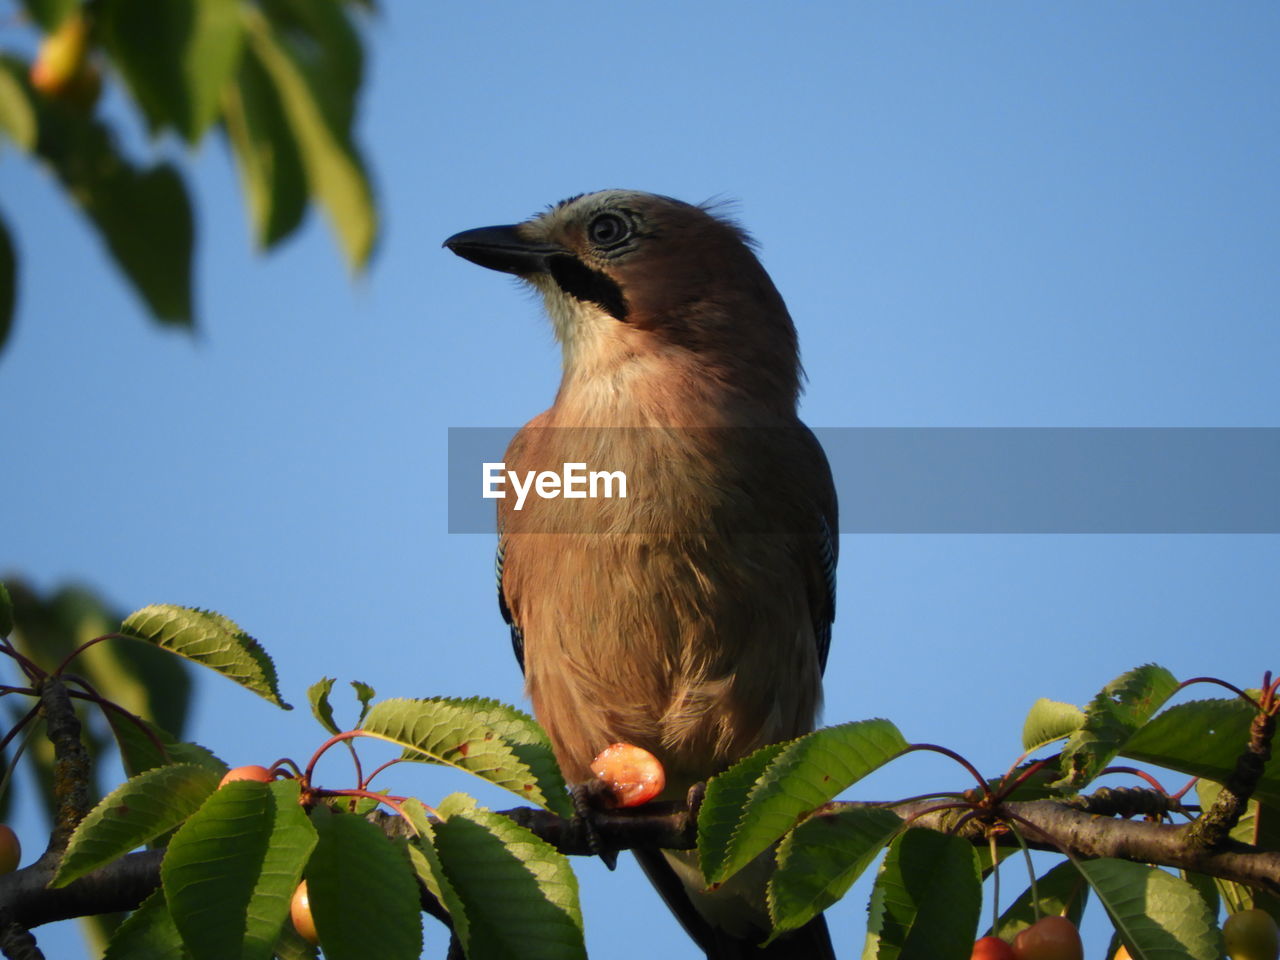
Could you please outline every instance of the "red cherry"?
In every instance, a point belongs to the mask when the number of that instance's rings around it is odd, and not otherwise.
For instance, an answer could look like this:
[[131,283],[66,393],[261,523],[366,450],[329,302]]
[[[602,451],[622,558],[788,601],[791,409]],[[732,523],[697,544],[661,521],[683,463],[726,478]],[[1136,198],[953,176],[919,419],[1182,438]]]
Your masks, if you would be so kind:
[[615,743],[599,753],[590,765],[592,772],[608,786],[617,807],[634,807],[650,801],[661,793],[665,785],[665,772],[658,758],[643,748],[631,744]]
[[976,941],[974,945],[970,960],[1014,960],[1015,956],[1012,947],[1003,940],[995,936],[987,936]]
[[1060,916],[1046,916],[1017,935],[1013,944],[1013,953],[1015,960],[1083,960],[1083,945],[1077,929],[1069,920]]
[[220,781],[219,787],[234,781],[248,780],[267,783],[273,781],[273,776],[268,769],[260,765],[246,765],[229,770]]

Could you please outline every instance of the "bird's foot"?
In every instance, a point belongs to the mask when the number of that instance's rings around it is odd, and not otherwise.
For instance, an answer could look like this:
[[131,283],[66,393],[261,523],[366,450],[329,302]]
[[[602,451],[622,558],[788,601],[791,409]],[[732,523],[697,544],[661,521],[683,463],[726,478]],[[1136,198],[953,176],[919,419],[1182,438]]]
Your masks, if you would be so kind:
[[595,821],[597,813],[606,805],[605,800],[609,796],[607,787],[600,781],[596,780],[576,785],[571,788],[571,797],[577,821],[581,822],[590,854],[599,857],[609,870],[615,870],[619,852],[605,845],[598,831]]

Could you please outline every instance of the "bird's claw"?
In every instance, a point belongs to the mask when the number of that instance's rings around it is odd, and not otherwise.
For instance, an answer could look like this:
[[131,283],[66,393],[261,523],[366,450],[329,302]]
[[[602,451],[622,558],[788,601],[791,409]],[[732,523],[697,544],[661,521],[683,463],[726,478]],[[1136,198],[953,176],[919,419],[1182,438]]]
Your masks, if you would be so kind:
[[595,824],[595,816],[600,807],[601,785],[600,781],[590,781],[574,786],[570,791],[576,818],[582,825],[589,852],[594,856],[598,856],[609,870],[615,870],[619,852],[604,845]]

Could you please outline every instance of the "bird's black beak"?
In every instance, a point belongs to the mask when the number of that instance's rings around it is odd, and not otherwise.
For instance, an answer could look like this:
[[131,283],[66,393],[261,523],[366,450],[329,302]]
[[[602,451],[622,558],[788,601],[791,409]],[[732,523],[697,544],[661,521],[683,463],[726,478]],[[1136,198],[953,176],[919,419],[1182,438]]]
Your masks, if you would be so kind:
[[483,267],[521,276],[547,272],[549,257],[565,252],[554,245],[532,242],[522,237],[514,224],[479,228],[460,232],[448,238],[443,245],[459,256]]

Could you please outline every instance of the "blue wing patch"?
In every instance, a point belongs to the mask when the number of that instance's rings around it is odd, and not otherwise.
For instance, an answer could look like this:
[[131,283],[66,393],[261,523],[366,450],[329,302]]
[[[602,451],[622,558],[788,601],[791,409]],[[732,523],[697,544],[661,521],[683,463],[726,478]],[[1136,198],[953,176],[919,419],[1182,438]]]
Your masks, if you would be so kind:
[[499,608],[504,621],[509,626],[513,651],[523,673],[525,668],[524,659],[524,641],[522,629],[514,623],[511,611],[506,601],[503,586],[503,572],[505,560],[506,546],[505,538],[500,537],[495,558],[495,571]]

